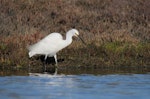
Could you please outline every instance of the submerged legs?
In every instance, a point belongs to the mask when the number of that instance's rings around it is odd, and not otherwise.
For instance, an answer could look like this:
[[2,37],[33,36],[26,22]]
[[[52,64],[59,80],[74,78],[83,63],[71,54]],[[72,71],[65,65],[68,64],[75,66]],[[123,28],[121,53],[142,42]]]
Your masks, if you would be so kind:
[[46,73],[46,63],[47,55],[45,55],[44,61],[43,65],[44,63],[44,73]]
[[[55,61],[55,71],[54,75],[58,74],[57,73],[57,69],[58,65],[57,62],[58,64],[57,59],[57,55],[55,53],[54,57]],[[44,67],[43,71],[45,74],[47,70],[46,66],[46,63],[47,55],[45,55],[44,62],[43,63]]]

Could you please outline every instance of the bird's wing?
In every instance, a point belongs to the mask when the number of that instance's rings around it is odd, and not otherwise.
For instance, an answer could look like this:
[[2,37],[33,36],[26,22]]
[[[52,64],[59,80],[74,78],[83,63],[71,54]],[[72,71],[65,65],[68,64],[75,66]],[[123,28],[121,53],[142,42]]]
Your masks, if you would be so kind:
[[52,33],[50,34],[35,44],[34,44],[30,46],[29,45],[29,49],[28,47],[29,51],[32,51],[37,53],[38,54],[49,54],[55,52],[57,49],[58,51],[58,48],[61,44],[63,42],[61,42],[63,39],[62,35],[58,33]]

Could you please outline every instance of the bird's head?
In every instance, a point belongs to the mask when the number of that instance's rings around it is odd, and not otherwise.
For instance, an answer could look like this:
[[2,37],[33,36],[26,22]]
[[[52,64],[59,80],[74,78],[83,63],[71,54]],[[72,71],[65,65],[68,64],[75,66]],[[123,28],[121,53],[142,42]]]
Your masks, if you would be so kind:
[[74,36],[78,38],[86,45],[86,44],[83,40],[79,35],[79,31],[75,29],[70,30],[72,31],[73,35]]
[[79,35],[79,31],[75,29],[71,29],[70,32],[71,32],[73,36],[78,37]]
[[74,36],[78,37],[79,36],[79,32],[77,30],[74,35]]

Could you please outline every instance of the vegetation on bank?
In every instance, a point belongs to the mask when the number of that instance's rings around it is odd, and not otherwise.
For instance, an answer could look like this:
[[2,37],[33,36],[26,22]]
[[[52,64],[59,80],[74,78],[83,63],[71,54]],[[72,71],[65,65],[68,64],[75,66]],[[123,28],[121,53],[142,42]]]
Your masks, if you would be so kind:
[[[95,68],[108,67],[108,68],[115,67],[129,67],[136,66],[145,68],[149,68],[150,62],[149,63],[150,55],[150,47],[149,43],[144,43],[140,42],[135,44],[136,43],[127,42],[115,41],[109,42],[111,41],[106,41],[102,43],[101,42],[97,43],[93,42],[87,42],[86,46],[83,45],[81,41],[77,40],[75,40],[72,44],[72,45],[61,51],[58,54],[59,67],[62,68],[91,68]],[[29,64],[32,68],[36,69],[41,68],[38,70],[42,70],[43,62],[42,64],[41,56],[38,55],[30,59],[28,58],[28,54],[27,45],[31,42],[35,42],[39,40],[39,38],[41,38],[44,36],[37,33],[34,34],[22,35],[23,34],[17,35],[13,35],[1,38],[0,48],[1,50],[0,55],[1,53],[0,62],[0,69],[28,69]],[[53,67],[54,62],[51,63],[46,65]]]
[[[135,66],[149,69],[150,63],[150,24],[149,6],[150,2],[147,0],[143,1],[135,0],[75,0],[37,0],[35,3],[35,0],[11,0],[0,0],[0,11],[2,12],[0,16],[0,70],[13,69],[28,69],[30,63],[31,69],[35,68],[41,70],[42,66],[42,61],[41,56],[36,56],[30,59],[28,57],[28,53],[27,46],[34,43],[38,41],[51,32],[59,32],[65,35],[65,32],[71,28],[75,28],[79,30],[81,36],[85,41],[88,44],[85,46],[77,39],[68,47],[58,53],[59,68],[99,68],[103,67],[110,68],[118,67],[122,68]],[[48,64],[49,67],[53,67],[53,64]]]

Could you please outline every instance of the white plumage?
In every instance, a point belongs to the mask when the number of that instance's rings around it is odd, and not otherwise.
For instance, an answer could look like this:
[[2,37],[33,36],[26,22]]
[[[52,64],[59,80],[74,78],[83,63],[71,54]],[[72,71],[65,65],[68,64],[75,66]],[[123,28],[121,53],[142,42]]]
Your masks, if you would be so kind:
[[31,57],[37,54],[44,55],[45,55],[45,61],[48,55],[49,56],[51,57],[54,56],[56,64],[57,66],[57,60],[56,53],[62,49],[66,47],[72,43],[72,37],[74,36],[78,37],[79,33],[78,30],[74,29],[69,30],[66,34],[66,38],[65,41],[60,33],[52,33],[47,36],[38,42],[34,44],[29,46],[28,48],[29,52],[29,57]]

